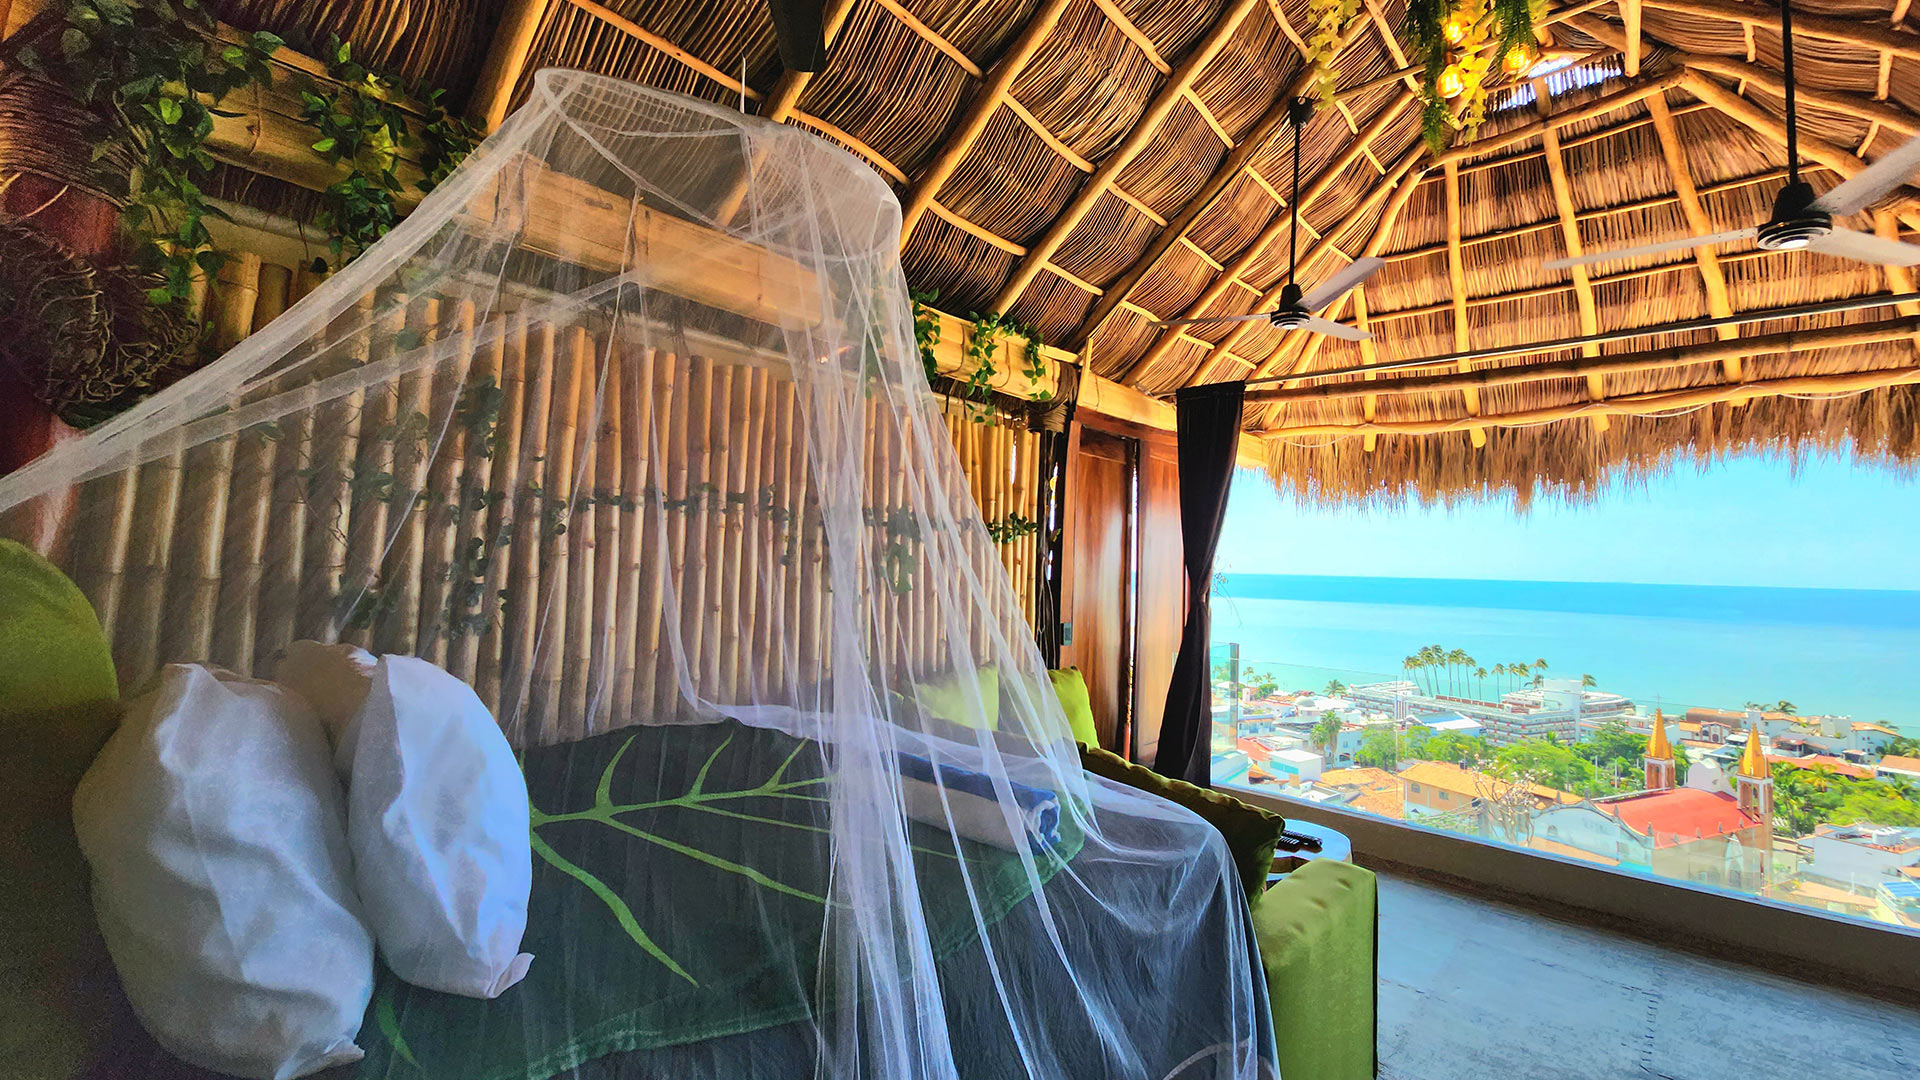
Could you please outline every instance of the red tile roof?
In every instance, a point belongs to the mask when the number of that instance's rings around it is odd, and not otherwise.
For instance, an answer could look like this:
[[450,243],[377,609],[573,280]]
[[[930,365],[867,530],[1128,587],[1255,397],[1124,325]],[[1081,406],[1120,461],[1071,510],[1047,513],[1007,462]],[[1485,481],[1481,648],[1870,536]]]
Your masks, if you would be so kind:
[[1637,832],[1652,835],[1655,848],[1663,848],[1705,837],[1723,836],[1761,824],[1759,820],[1742,810],[1733,795],[1687,788],[1680,788],[1611,799],[1597,804],[1601,810],[1612,814]]
[[1906,772],[1920,773],[1920,757],[1916,757],[1896,755],[1886,755],[1880,759],[1879,764],[1882,768]]
[[1804,769],[1813,769],[1820,766],[1829,769],[1835,774],[1855,779],[1871,779],[1875,776],[1874,769],[1857,765],[1842,758],[1830,755],[1787,756],[1767,754],[1766,759],[1769,765],[1781,764]]

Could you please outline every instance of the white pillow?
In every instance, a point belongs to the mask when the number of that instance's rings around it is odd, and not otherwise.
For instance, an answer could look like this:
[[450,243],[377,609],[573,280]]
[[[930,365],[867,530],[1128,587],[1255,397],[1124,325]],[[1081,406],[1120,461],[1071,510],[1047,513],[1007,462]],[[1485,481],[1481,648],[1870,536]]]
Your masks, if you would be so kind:
[[347,726],[365,701],[377,661],[371,653],[350,644],[324,644],[310,639],[291,643],[274,669],[273,681],[305,699],[318,715],[334,745],[338,745]]
[[309,707],[277,686],[187,664],[164,668],[153,691],[130,703],[119,727],[84,775],[73,798],[77,836],[92,871],[94,904],[103,936],[134,1010],[160,1045],[191,1064],[244,1077],[288,1080],[362,1058],[354,1043],[374,985],[373,944],[354,893],[342,798],[321,727]]
[[473,997],[494,998],[524,977],[532,955],[520,953],[531,883],[528,795],[523,776],[510,747],[487,708],[464,682],[422,659],[387,654],[378,661],[371,688],[337,751],[343,774],[348,775],[348,829],[358,889],[382,956],[396,974],[414,985]]

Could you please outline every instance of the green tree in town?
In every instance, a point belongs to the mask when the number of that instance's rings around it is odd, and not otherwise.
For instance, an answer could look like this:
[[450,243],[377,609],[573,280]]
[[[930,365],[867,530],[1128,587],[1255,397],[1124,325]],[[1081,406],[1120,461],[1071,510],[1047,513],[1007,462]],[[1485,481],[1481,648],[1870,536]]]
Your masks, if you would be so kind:
[[1920,757],[1920,739],[1902,736],[1892,739],[1882,747],[1880,752],[1884,756],[1895,756]]
[[1328,767],[1333,767],[1336,761],[1338,739],[1343,727],[1342,722],[1333,710],[1328,710],[1311,729],[1308,736],[1310,745],[1324,751],[1324,759]]
[[1468,768],[1478,769],[1494,760],[1494,752],[1490,744],[1484,737],[1463,735],[1457,732],[1448,731],[1433,733],[1417,741],[1417,752],[1410,750],[1405,756],[1453,763]]
[[1601,782],[1592,762],[1578,756],[1570,749],[1548,740],[1526,740],[1501,748],[1496,755],[1494,773],[1507,778],[1530,774],[1539,783],[1564,791],[1585,795],[1610,794],[1611,787]]
[[1327,697],[1337,697],[1347,693],[1348,687],[1346,684],[1337,679],[1331,679],[1326,685],[1324,692]]
[[1488,669],[1484,667],[1476,667],[1473,674],[1476,681],[1476,698],[1485,700],[1485,681],[1489,673]]
[[1381,725],[1372,728],[1367,732],[1354,756],[1355,765],[1398,771],[1400,759],[1400,736],[1391,726]]
[[1597,679],[1592,674],[1588,673],[1581,676],[1582,686],[1583,689],[1591,689],[1597,687]]

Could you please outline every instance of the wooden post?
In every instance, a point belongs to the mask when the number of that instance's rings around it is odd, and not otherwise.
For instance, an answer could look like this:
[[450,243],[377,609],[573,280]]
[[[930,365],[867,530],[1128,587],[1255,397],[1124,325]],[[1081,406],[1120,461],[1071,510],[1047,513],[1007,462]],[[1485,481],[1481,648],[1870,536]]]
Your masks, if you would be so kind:
[[532,617],[530,609],[512,598],[511,585],[518,580],[511,572],[521,556],[516,540],[521,536],[523,514],[534,512],[525,507],[520,496],[522,449],[528,411],[526,396],[528,343],[528,325],[523,315],[507,315],[506,331],[496,339],[502,401],[486,488],[489,505],[485,536],[491,554],[481,599],[482,610],[489,615],[488,629],[478,639],[476,690],[504,724],[510,710],[517,710],[518,703],[503,700],[502,666],[514,656],[508,643],[517,639],[519,631],[513,620]]
[[542,598],[542,550],[547,528],[548,481],[555,473],[549,455],[555,377],[556,329],[550,321],[527,326],[528,350],[524,391],[525,415],[517,469],[521,485],[508,496],[515,509],[510,593],[503,620],[508,634],[503,643],[503,689],[499,716],[517,745],[531,745],[538,728],[537,710],[529,695],[537,657],[544,644],[544,629],[548,614]]
[[508,0],[501,14],[488,48],[488,52],[470,97],[469,114],[482,130],[489,133],[498,128],[503,121],[528,59],[536,33],[553,0]]
[[[1541,136],[1564,245],[1570,257],[1577,258],[1585,253],[1557,127],[1548,126]],[[1570,270],[1577,306],[1580,331],[1583,336],[1599,334],[1596,305],[1587,267],[1575,264]],[[1536,109],[1542,117],[1550,117],[1552,109],[1551,91],[1547,79],[1536,79],[1533,84],[1536,91]],[[1592,376],[1587,379],[1588,394],[1591,400],[1603,400],[1605,396],[1605,376]],[[1596,415],[1592,420],[1594,434],[1603,435],[1610,426],[1605,415]],[[1657,101],[1664,110],[1664,95],[1654,95],[1646,99],[1651,109]],[[1450,261],[1458,247],[1457,237],[1449,233]],[[1582,354],[1590,357],[1599,355],[1598,346],[1585,346]],[[1638,3],[1630,5],[1637,20]],[[1629,64],[1638,69],[1630,52]],[[1460,369],[1467,370],[1471,366],[1463,361]],[[1630,39],[1637,43],[1637,34]]]

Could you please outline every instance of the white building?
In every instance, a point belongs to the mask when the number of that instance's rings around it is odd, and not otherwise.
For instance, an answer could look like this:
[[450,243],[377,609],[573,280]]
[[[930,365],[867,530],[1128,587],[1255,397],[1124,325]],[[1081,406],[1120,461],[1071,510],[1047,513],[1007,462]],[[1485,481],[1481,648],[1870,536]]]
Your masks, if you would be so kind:
[[1303,750],[1290,749],[1276,751],[1270,754],[1266,764],[1267,769],[1280,783],[1287,784],[1309,782],[1318,779],[1322,774],[1324,765],[1320,755]]
[[1805,875],[1861,890],[1870,890],[1899,876],[1901,868],[1920,864],[1920,828],[1863,824],[1848,826],[1820,825],[1804,841],[1810,856],[1801,868]]
[[1436,733],[1450,732],[1469,737],[1477,737],[1483,735],[1484,727],[1479,721],[1463,716],[1457,715],[1451,718],[1436,719],[1424,725]]
[[1347,695],[1364,708],[1378,709],[1423,724],[1426,717],[1457,716],[1480,722],[1485,737],[1498,746],[1553,735],[1570,744],[1609,721],[1632,716],[1634,704],[1621,695],[1585,689],[1575,680],[1546,680],[1542,687],[1519,690],[1504,695],[1498,702],[1424,694],[1410,681],[1399,680],[1350,687]]

